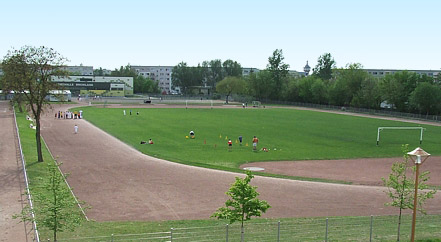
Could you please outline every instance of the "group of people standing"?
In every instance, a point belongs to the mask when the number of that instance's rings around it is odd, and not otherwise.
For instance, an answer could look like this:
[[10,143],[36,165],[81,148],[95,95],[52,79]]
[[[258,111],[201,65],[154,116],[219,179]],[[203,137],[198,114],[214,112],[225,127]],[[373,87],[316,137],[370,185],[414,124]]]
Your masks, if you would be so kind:
[[[252,141],[253,145],[253,151],[256,151],[257,149],[257,145],[259,141],[259,139],[255,136],[254,136]],[[230,152],[232,149],[232,145],[233,143],[231,139],[229,139],[228,141],[228,145]],[[241,145],[242,145],[243,139],[243,137],[241,136],[238,137],[239,143]]]
[[59,111],[55,113],[55,118],[62,119],[82,119],[82,110],[78,111],[76,111],[72,112],[68,111],[62,112],[64,111]]

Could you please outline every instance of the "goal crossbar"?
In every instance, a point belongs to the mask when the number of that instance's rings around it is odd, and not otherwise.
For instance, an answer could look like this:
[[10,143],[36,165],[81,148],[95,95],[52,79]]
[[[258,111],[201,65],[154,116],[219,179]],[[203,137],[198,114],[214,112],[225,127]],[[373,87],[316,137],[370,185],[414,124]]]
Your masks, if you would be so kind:
[[399,130],[420,130],[420,144],[422,144],[423,135],[423,131],[426,129],[422,127],[378,127],[377,136],[377,146],[379,145],[380,137],[380,133],[381,131],[386,129]]

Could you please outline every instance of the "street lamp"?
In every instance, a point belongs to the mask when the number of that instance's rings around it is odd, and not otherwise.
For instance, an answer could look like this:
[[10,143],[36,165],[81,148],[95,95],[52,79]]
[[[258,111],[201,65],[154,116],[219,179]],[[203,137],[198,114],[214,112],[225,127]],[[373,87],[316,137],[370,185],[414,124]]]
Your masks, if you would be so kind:
[[412,221],[411,242],[414,242],[415,234],[416,213],[417,202],[418,188],[419,168],[419,166],[423,164],[427,159],[430,155],[430,154],[426,152],[422,149],[419,147],[414,150],[410,152],[407,153],[414,163],[415,163],[416,167],[415,189],[414,199],[413,214]]

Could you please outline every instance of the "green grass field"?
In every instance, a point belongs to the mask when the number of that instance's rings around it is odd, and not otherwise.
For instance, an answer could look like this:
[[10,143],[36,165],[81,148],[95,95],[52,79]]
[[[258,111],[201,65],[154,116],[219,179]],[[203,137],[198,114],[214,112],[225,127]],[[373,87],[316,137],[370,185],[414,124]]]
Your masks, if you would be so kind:
[[[210,241],[225,241],[225,221],[211,220],[196,220],[152,222],[146,221],[86,222],[74,231],[65,231],[59,235],[59,241],[112,241],[112,234],[114,234],[114,241],[146,241],[146,237],[169,232],[171,228],[177,228],[175,236],[189,236],[178,241],[194,241],[197,236],[212,236],[204,239]],[[281,220],[281,241],[313,241],[324,240],[325,218],[285,218],[283,219],[254,219],[246,224],[246,235],[247,241],[260,241],[265,238],[269,241],[276,241],[277,221]],[[25,118],[25,114],[17,114],[17,120],[20,130],[20,136],[27,165],[28,173],[31,181],[29,185],[34,186],[38,184],[38,178],[46,176],[46,163],[53,161],[47,149],[43,149],[45,163],[36,163],[35,136],[35,131],[29,128],[29,122]],[[331,217],[329,221],[329,230],[328,239],[335,241],[366,241],[369,237],[370,217]],[[438,241],[441,236],[439,228],[440,215],[418,217],[417,230],[417,241]],[[396,216],[379,216],[374,218],[373,229],[374,240],[387,241],[394,241],[396,232]],[[95,110],[97,118],[100,114],[105,120],[109,112],[114,112],[114,116],[122,122],[122,110],[114,109],[90,109],[82,108],[89,116]],[[409,236],[410,216],[406,215],[403,221],[402,239],[407,240]],[[239,237],[238,224],[234,224],[230,230],[230,241],[236,241]],[[51,232],[44,228],[40,227],[41,239],[45,241],[51,237]],[[393,137],[385,136],[384,143],[388,140],[392,144],[388,147],[401,146],[397,140],[394,146]],[[250,151],[251,147],[247,147],[243,152],[255,157],[262,154],[267,155],[266,153],[254,153]],[[130,122],[138,122],[144,118],[144,108],[139,117],[131,117]],[[192,140],[182,146],[198,147],[197,140]],[[226,147],[218,154],[233,155],[235,151],[228,153]],[[185,110],[171,109],[178,115],[183,115]],[[183,129],[184,137],[181,141],[186,142],[185,137],[188,131]],[[412,133],[408,138],[412,141],[417,133]],[[432,126],[428,126],[428,133],[432,131]],[[195,129],[198,135],[203,130]],[[160,110],[152,110],[152,115]],[[212,141],[219,140],[216,136]],[[157,142],[154,136],[156,144],[151,147],[156,147]],[[153,239],[148,241],[162,241]],[[107,117],[107,122],[111,122]]]
[[[327,113],[278,108],[264,109],[141,109],[132,109],[132,115],[129,115],[129,109],[126,109],[127,115],[123,117],[123,109],[87,107],[82,107],[85,119],[121,140],[146,154],[177,162],[208,167],[223,168],[236,168],[245,163],[259,161],[363,158],[372,157],[398,157],[402,156],[401,145],[408,144],[411,149],[419,146],[419,130],[388,130],[382,131],[380,145],[376,147],[377,128],[381,126],[421,126],[426,128],[423,141],[422,148],[434,155],[441,155],[441,127],[400,122]],[[252,138],[255,134],[259,139],[259,148],[268,148],[270,152],[252,152]],[[140,140],[146,141],[150,138],[154,139],[154,145],[141,145]],[[196,139],[186,139],[190,130],[194,130],[196,134]],[[233,140],[232,152],[228,151],[227,137]],[[243,136],[244,141],[242,146],[236,143],[239,135]]]

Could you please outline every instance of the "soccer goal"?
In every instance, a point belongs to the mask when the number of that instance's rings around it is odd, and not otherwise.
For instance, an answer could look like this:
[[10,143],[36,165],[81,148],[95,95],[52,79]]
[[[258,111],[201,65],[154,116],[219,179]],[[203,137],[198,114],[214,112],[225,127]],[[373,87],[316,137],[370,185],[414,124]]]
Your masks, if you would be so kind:
[[423,130],[426,128],[420,127],[378,127],[377,136],[377,147],[379,144],[380,138],[380,134],[382,130],[388,129],[395,130],[420,130],[420,144],[422,144],[423,134]]

